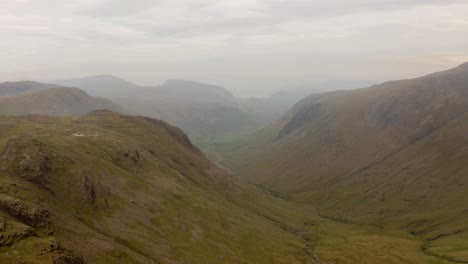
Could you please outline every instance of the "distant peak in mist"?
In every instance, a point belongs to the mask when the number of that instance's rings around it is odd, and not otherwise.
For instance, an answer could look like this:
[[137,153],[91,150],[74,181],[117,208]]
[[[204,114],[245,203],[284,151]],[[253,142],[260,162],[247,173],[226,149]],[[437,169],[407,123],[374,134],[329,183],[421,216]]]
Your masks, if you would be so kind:
[[108,83],[112,84],[121,83],[128,85],[134,85],[134,84],[117,76],[110,74],[101,74],[103,75],[84,76],[86,77],[75,78],[63,80],[59,80],[55,83],[61,83],[80,82],[85,82]]
[[468,62],[466,62],[464,63],[459,66],[458,67],[458,68],[462,68],[463,69],[468,70]]

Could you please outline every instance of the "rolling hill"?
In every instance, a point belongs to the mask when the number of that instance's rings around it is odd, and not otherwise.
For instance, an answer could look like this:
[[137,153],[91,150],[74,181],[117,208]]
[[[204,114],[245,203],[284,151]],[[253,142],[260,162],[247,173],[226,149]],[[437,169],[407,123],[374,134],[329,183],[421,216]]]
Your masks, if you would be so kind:
[[[79,115],[99,109],[104,109],[116,111],[122,111],[123,109],[118,105],[106,99],[91,97],[82,90],[75,88],[42,88],[31,91],[22,93],[15,92],[14,95],[8,96],[0,96],[0,115],[25,115],[30,114],[53,115]],[[23,90],[23,83],[19,83],[14,85],[19,88],[16,90]],[[44,83],[43,87],[47,87]]]
[[316,206],[321,215],[341,221],[368,224],[410,232],[427,241],[423,247],[426,252],[459,262],[468,262],[468,194],[466,186],[468,179],[468,63],[453,69],[414,79],[387,82],[370,88],[313,95],[302,100],[282,119],[248,139],[226,155],[228,166],[248,181],[278,193],[289,200]]

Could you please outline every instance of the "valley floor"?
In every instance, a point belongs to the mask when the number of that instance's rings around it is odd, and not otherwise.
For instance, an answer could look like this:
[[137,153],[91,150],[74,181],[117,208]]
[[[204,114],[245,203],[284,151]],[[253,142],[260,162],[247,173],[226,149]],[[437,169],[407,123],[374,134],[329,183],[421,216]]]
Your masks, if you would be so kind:
[[[431,242],[406,232],[368,225],[350,223],[337,219],[331,219],[320,215],[312,206],[290,202],[286,200],[276,197],[277,200],[283,200],[283,202],[306,211],[311,215],[315,216],[305,223],[301,230],[295,230],[294,233],[302,238],[308,255],[311,257],[312,263],[321,264],[377,264],[381,263],[396,264],[406,263],[411,264],[421,264],[425,263],[434,264],[443,264],[466,263],[468,262],[457,261],[444,253],[448,247],[432,245]],[[294,217],[286,220],[291,221]],[[269,191],[263,189],[264,193]]]

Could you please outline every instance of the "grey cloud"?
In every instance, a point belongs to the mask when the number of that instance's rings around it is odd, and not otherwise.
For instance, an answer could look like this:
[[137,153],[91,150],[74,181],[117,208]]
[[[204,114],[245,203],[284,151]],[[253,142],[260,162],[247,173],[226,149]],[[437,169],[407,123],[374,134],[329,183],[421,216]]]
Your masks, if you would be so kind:
[[305,83],[316,74],[348,79],[379,79],[410,77],[415,73],[411,63],[418,63],[418,69],[428,72],[434,70],[433,61],[440,64],[440,68],[447,68],[464,61],[468,52],[468,3],[464,0],[233,0],[31,0],[24,1],[0,0],[0,33],[2,37],[0,53],[6,59],[0,62],[0,67],[12,72],[2,74],[14,76],[15,71],[30,79],[45,76],[55,79],[82,74],[90,75],[108,72],[127,77],[137,82],[156,83],[169,78],[184,78],[217,83],[252,95],[261,88],[265,91],[287,85]]
[[97,6],[83,11],[83,14],[91,16],[104,17],[112,17],[127,16],[137,14],[155,6],[159,4],[159,0],[106,0],[105,2],[100,4]]
[[238,33],[246,36],[254,34],[262,34],[276,32],[280,30],[274,27],[281,22],[271,17],[251,17],[249,18],[228,18],[230,19],[222,18],[203,22],[195,21],[185,21],[181,23],[164,25],[133,24],[132,26],[143,31],[150,36],[155,37],[169,38],[178,37],[190,37],[217,34],[233,34]]
[[267,2],[263,8],[261,8],[262,12],[272,15],[294,17],[300,16],[304,18],[317,18],[330,17],[351,14],[355,14],[360,12],[376,10],[382,10],[386,12],[393,10],[405,9],[406,8],[418,6],[437,5],[446,5],[461,2],[464,0],[352,0],[354,1],[344,0],[312,1],[306,0],[272,0]]

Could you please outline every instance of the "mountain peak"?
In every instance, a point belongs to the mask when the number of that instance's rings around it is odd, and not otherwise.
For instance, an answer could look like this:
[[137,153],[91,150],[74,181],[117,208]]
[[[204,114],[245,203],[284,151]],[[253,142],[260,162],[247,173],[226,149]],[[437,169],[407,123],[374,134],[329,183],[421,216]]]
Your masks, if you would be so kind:
[[457,67],[465,70],[468,70],[468,62],[466,62],[462,64]]

